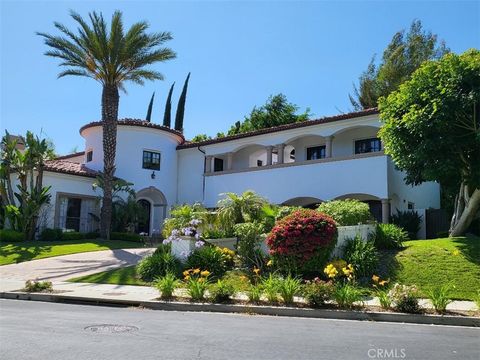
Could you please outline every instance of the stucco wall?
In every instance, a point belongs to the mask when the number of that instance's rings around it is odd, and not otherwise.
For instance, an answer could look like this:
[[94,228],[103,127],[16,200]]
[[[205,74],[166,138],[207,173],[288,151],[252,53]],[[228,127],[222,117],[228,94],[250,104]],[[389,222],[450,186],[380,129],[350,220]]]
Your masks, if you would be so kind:
[[177,203],[181,204],[188,203],[203,202],[204,162],[204,154],[196,148],[177,150],[178,166],[178,180]]

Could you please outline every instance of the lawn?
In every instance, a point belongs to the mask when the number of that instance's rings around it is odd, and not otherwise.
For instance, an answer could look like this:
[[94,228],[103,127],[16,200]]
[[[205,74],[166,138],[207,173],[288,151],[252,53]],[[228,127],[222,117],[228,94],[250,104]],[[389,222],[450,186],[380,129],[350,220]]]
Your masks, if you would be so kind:
[[0,243],[0,265],[12,264],[31,260],[57,256],[78,253],[112,249],[131,248],[135,248],[142,247],[142,244],[134,242],[115,240],[60,240],[56,241],[29,241],[10,243]]
[[389,274],[392,283],[397,282],[403,284],[416,284],[424,297],[429,290],[436,286],[448,283],[455,287],[451,290],[450,297],[457,299],[466,299],[473,300],[480,288],[480,237],[459,237],[452,239],[448,238],[427,240],[419,240],[409,241],[404,243],[405,248],[395,253],[383,253],[382,259],[390,269]]
[[116,269],[75,278],[67,280],[71,282],[88,283],[107,284],[124,285],[135,285],[146,286],[151,285],[139,279],[136,274],[135,266],[129,266]]

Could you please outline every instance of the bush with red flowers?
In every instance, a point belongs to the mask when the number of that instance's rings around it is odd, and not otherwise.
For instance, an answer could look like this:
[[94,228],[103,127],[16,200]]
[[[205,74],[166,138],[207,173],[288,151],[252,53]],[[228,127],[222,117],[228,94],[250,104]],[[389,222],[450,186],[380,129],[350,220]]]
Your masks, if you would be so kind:
[[337,229],[335,221],[330,217],[314,210],[304,209],[300,209],[282,219],[277,222],[267,237],[267,243],[275,263],[280,271],[304,275],[321,272],[335,246],[337,241]]

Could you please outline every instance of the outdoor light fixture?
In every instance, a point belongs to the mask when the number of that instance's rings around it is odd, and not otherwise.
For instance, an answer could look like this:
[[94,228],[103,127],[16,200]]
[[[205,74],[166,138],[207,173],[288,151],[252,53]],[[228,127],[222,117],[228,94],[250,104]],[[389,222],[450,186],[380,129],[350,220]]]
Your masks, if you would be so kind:
[[151,175],[151,179],[155,179],[156,176],[155,171],[152,171]]

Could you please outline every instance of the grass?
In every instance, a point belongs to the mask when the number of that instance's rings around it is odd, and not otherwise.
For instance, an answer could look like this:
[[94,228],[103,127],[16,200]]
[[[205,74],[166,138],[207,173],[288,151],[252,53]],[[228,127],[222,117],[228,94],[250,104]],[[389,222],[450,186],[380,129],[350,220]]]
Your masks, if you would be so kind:
[[383,252],[381,257],[392,283],[397,282],[402,284],[411,285],[415,284],[419,289],[421,297],[426,297],[435,287],[445,284],[450,284],[454,286],[449,292],[449,296],[454,299],[467,300],[474,300],[480,285],[480,237],[469,237],[447,238],[428,240],[418,240],[408,241],[404,243],[405,248],[397,252]]
[[102,240],[69,240],[47,241],[29,241],[5,243],[0,242],[0,265],[4,265],[45,258],[63,255],[112,249],[131,248],[137,248],[143,246],[140,243],[117,240]]
[[135,270],[135,266],[129,266],[116,269],[75,278],[67,280],[71,282],[84,283],[110,284],[121,285],[130,285],[149,286],[150,284],[145,282],[138,278]]

